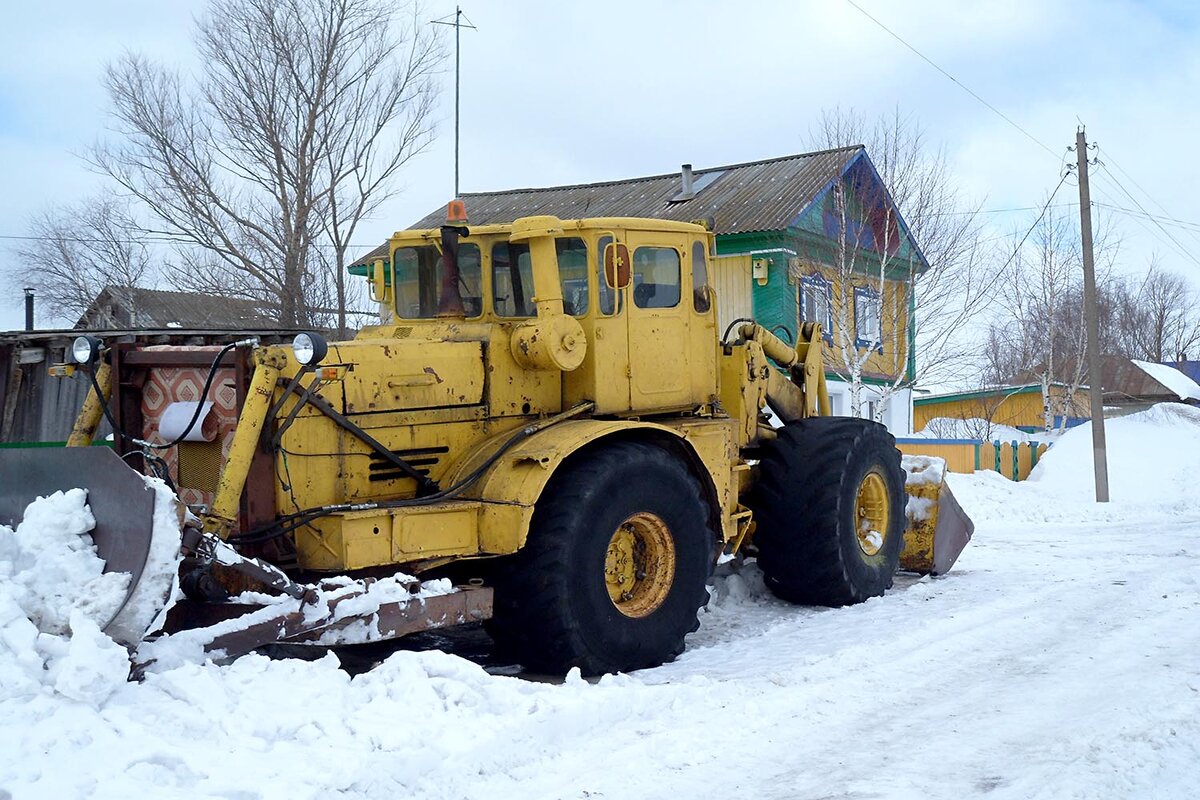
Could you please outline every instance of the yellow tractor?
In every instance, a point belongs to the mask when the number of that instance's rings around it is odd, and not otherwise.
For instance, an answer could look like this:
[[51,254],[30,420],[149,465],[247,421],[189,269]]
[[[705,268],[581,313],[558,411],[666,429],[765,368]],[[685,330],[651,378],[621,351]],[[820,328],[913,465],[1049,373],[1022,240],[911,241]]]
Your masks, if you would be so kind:
[[[906,477],[892,435],[871,420],[830,417],[819,327],[803,324],[791,345],[749,319],[719,331],[710,274],[715,241],[707,226],[651,219],[526,217],[504,225],[469,226],[457,201],[441,229],[400,231],[366,274],[385,321],[339,344],[305,332],[290,347],[238,341],[216,353],[112,347],[83,336],[73,346],[74,366],[94,383],[69,444],[89,445],[105,416],[115,430],[114,446],[4,452],[1,510],[10,518],[48,487],[89,486],[97,519],[96,544],[112,568],[138,573],[149,535],[140,476],[112,462],[118,457],[167,474],[195,513],[183,528],[180,582],[188,597],[168,617],[167,632],[210,630],[203,647],[213,657],[230,657],[267,643],[366,641],[483,619],[499,648],[534,672],[595,674],[654,666],[678,656],[707,598],[706,583],[721,555],[754,554],[772,592],[791,602],[842,607],[885,593],[899,565],[906,526]],[[917,570],[944,572],[970,536],[970,523],[941,488],[941,516],[908,548]],[[400,571],[414,595],[352,611],[352,598],[370,595],[372,582]],[[173,398],[169,374],[181,359],[207,381],[189,405]],[[272,586],[285,600],[267,605],[227,598],[258,583]],[[219,388],[237,399],[228,425],[210,420]],[[450,578],[454,591],[421,592],[432,578]]]

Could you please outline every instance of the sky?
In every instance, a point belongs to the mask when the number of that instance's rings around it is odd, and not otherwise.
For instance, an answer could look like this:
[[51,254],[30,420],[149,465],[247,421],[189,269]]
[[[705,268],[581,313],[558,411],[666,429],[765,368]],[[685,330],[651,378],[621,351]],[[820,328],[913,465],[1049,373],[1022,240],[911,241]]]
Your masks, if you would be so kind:
[[[1123,238],[1120,269],[1136,274],[1156,252],[1162,264],[1200,283],[1200,207],[1191,189],[1200,183],[1200,167],[1188,151],[1191,132],[1200,124],[1200,8],[1187,1],[1074,3],[1058,0],[988,2],[847,0],[795,2],[608,2],[601,5],[469,0],[463,10],[477,29],[461,33],[461,188],[464,192],[600,181],[677,171],[684,162],[699,169],[807,151],[813,125],[827,108],[854,109],[870,117],[900,109],[927,129],[930,143],[944,147],[961,191],[982,205],[998,234],[1029,226],[1039,208],[1055,184],[1081,121],[1103,164],[1092,171],[1098,226],[1111,225]],[[207,7],[202,0],[53,1],[7,5],[0,28],[0,237],[22,236],[33,212],[90,195],[105,184],[79,157],[110,125],[101,80],[105,64],[131,50],[194,73],[198,66],[191,44],[191,21]],[[437,140],[400,175],[401,192],[360,230],[362,252],[451,199],[454,189],[454,79],[452,50],[443,75]],[[23,325],[20,286],[0,283],[0,331]],[[16,263],[11,238],[0,239],[0,271],[37,268]],[[453,15],[452,4],[427,2],[422,20]],[[867,17],[868,13],[954,78],[948,78]],[[1078,201],[1071,178],[1055,202]]]

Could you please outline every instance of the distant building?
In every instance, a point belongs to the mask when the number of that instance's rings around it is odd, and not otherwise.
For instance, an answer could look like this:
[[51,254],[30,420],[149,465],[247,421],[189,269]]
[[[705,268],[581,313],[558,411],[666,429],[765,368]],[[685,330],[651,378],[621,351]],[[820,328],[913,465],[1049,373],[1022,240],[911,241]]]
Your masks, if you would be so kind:
[[278,327],[277,318],[269,309],[254,301],[203,294],[128,287],[108,286],[99,294],[75,325],[77,329],[131,330],[140,329],[230,330]]
[[[1026,383],[959,392],[928,395],[913,399],[914,430],[924,430],[931,420],[942,418],[954,420],[984,420],[993,425],[1000,425],[1031,431],[1045,428],[1045,404],[1040,383]],[[1059,411],[1054,416],[1056,423],[1061,422],[1062,411],[1067,410],[1067,425],[1073,425],[1079,419],[1088,415],[1088,386],[1078,387],[1068,403],[1069,387],[1061,383],[1052,383],[1049,388],[1049,398],[1052,408]]]

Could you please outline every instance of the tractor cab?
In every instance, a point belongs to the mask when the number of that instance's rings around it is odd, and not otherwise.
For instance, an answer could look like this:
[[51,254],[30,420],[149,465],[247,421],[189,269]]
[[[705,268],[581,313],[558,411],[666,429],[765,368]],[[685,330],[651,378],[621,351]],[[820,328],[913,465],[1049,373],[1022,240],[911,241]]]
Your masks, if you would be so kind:
[[537,412],[557,411],[584,401],[595,402],[595,413],[621,415],[689,411],[712,402],[717,393],[717,342],[715,298],[708,279],[713,237],[702,225],[630,218],[598,218],[568,221],[549,216],[522,218],[511,224],[468,226],[461,205],[452,204],[450,219],[441,229],[402,231],[390,238],[388,260],[379,259],[360,272],[368,277],[385,324],[362,331],[360,340],[401,335],[414,338],[475,337],[489,341],[492,358],[513,359],[518,367],[537,375],[537,385],[555,384],[551,409],[530,400]]

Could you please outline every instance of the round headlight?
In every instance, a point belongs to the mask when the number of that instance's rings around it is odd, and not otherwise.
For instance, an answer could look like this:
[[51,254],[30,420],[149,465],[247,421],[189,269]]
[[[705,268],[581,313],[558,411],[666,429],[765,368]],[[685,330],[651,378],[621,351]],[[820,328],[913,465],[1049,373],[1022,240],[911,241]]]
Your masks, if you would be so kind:
[[298,362],[304,366],[313,366],[320,363],[327,354],[327,344],[324,338],[316,333],[300,333],[293,339],[293,352]]
[[81,364],[90,364],[95,362],[99,356],[101,345],[101,341],[95,337],[85,336],[79,336],[74,341],[71,348],[72,357],[75,362]]

